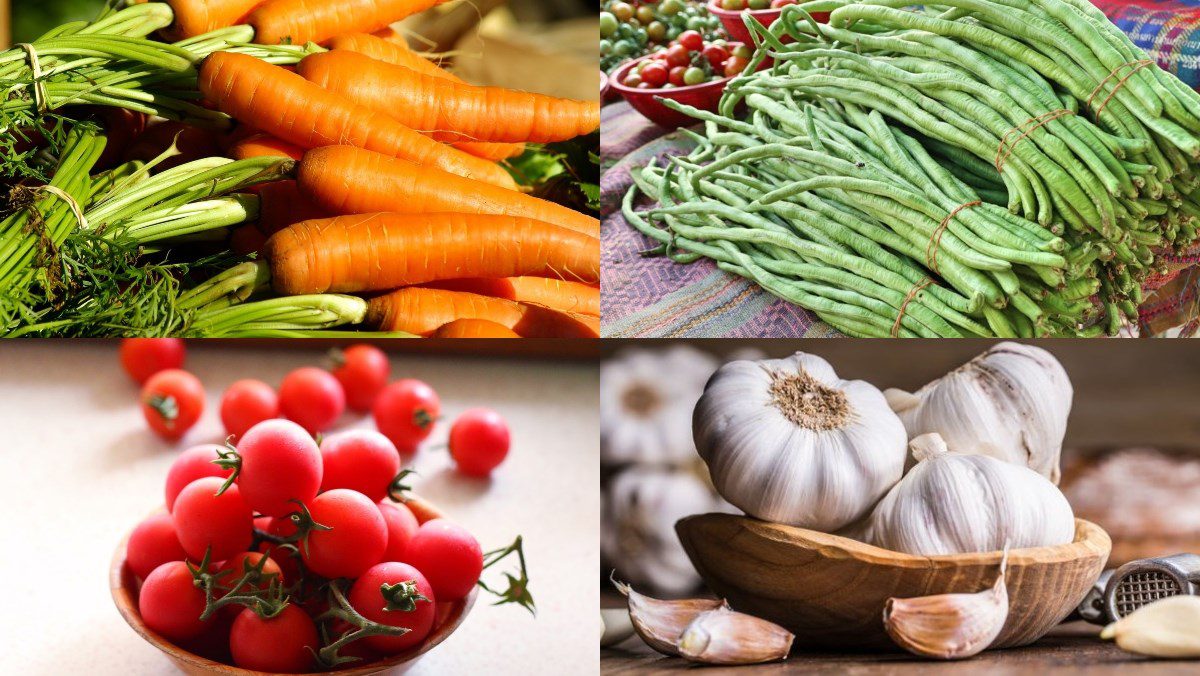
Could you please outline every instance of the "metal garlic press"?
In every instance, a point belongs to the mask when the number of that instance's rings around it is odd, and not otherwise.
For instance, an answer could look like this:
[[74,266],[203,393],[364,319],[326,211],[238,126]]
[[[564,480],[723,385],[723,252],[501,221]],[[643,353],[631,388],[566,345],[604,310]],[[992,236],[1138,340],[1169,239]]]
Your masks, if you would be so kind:
[[1076,610],[1082,619],[1095,624],[1105,624],[1116,621],[1144,606],[1167,597],[1182,595],[1200,595],[1200,554],[1177,554],[1172,556],[1143,559],[1130,562],[1115,570],[1105,570]]

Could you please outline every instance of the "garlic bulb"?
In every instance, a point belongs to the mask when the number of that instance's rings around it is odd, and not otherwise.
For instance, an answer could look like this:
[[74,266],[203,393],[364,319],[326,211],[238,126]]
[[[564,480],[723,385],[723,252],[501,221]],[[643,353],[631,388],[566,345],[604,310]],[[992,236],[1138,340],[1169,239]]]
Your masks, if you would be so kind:
[[960,659],[978,654],[993,643],[1002,630],[1007,619],[1009,602],[1005,580],[1006,552],[996,581],[991,588],[975,593],[953,593],[911,598],[889,598],[885,606],[883,616],[886,631],[897,644],[914,654],[941,659]]
[[818,356],[800,353],[784,359],[728,362],[712,376],[692,416],[696,447],[709,468],[715,488],[728,502],[761,519],[832,532],[864,516],[901,476],[905,457],[905,430],[878,389],[865,382],[840,380],[830,365]]
[[1030,468],[1002,461],[989,456],[950,452],[940,434],[926,434],[911,440],[910,447],[917,464],[880,502],[872,514],[865,533],[866,541],[882,548],[917,555],[936,555],[996,551],[1003,549],[1058,545],[1071,542],[1074,537],[1074,515],[1065,497],[1050,481]]
[[691,412],[707,380],[718,365],[715,358],[687,345],[678,345],[665,349],[628,349],[605,361],[601,368],[600,411],[602,458],[606,463],[673,464],[684,463],[695,458],[691,434]]
[[1180,595],[1153,602],[1105,627],[1101,634],[1102,639],[1115,639],[1119,647],[1126,651],[1154,657],[1173,658],[1200,658],[1200,596]]
[[910,438],[932,432],[939,433],[956,452],[989,456],[1029,467],[1057,484],[1060,476],[1059,460],[1073,393],[1069,378],[1060,363],[1046,350],[1026,344],[1001,342],[957,369],[926,385],[913,395],[893,388],[884,393],[904,424]]
[[671,596],[690,591],[699,586],[700,581],[675,532],[675,523],[686,516],[725,510],[706,484],[693,473],[664,468],[634,467],[620,472],[610,483],[604,503],[603,527],[601,535],[601,550],[607,561],[618,570],[619,576],[633,583]]

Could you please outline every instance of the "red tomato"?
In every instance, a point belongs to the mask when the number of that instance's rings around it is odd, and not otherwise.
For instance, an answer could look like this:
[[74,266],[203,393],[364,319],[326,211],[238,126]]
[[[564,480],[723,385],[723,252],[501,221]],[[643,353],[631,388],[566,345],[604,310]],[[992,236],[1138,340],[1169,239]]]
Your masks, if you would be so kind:
[[729,57],[729,52],[723,47],[713,44],[704,47],[702,54],[715,69],[726,61]]
[[338,488],[348,488],[363,494],[375,503],[387,496],[390,484],[401,468],[400,457],[394,445],[383,435],[376,431],[359,429],[337,433],[323,439],[320,448],[324,466],[321,490],[326,491]]
[[341,415],[345,407],[345,395],[341,385],[331,373],[315,367],[302,367],[291,372],[284,379],[280,387],[279,396],[280,409],[284,416],[298,423],[313,435],[331,427]]
[[510,445],[510,431],[503,417],[494,410],[483,408],[469,409],[456,419],[451,428],[449,436],[449,451],[459,471],[470,476],[485,477],[506,458]]
[[403,379],[389,385],[380,394],[373,408],[373,416],[378,430],[390,439],[402,454],[411,454],[415,452],[420,442],[429,436],[440,413],[440,401],[435,391],[424,382],[413,379]]
[[683,76],[687,69],[685,66],[677,66],[670,69],[668,77],[668,81],[675,86],[683,86],[686,84],[684,80]]
[[[436,613],[435,594],[430,584],[418,569],[404,563],[394,562],[385,562],[374,566],[364,572],[350,589],[348,600],[353,608],[367,619],[385,625],[409,628],[409,632],[401,636],[370,636],[363,639],[371,647],[385,654],[394,654],[421,643],[432,629]],[[392,585],[410,581],[414,582],[416,591],[429,600],[415,600],[413,610],[387,609],[391,603],[381,589],[385,585]]]
[[218,459],[218,452],[223,451],[224,447],[211,444],[206,444],[189,448],[181,453],[175,460],[168,471],[165,488],[165,498],[168,511],[172,511],[178,495],[188,484],[197,479],[205,477],[215,477],[228,478],[233,470],[222,468],[212,462]]
[[126,560],[130,568],[138,578],[144,579],[153,571],[162,564],[173,561],[182,561],[187,557],[176,534],[171,514],[162,513],[153,515],[142,521],[132,532],[127,543]]
[[725,62],[724,69],[724,73],[725,77],[731,77],[742,73],[748,65],[748,60],[741,57],[732,56]]
[[797,4],[799,0],[772,0],[771,7],[776,9],[781,8],[788,5]]
[[667,48],[665,59],[668,65],[672,67],[685,67],[690,64],[691,58],[688,48],[681,44],[677,44]]
[[183,339],[173,338],[131,338],[122,340],[119,352],[122,365],[127,374],[138,384],[142,384],[153,375],[163,370],[180,368],[184,365],[186,351]]
[[316,497],[308,507],[315,522],[331,530],[314,530],[308,533],[306,542],[300,548],[303,560],[310,570],[328,578],[355,578],[372,566],[380,562],[386,550],[388,533],[386,524],[376,504],[360,493],[347,489],[334,489]]
[[687,30],[680,34],[676,41],[690,51],[698,51],[702,49],[704,45],[703,37],[698,31],[692,30]]
[[203,621],[199,619],[206,606],[205,592],[194,585],[193,575],[184,562],[175,561],[162,564],[153,570],[147,577],[139,592],[138,605],[139,614],[149,628],[173,641],[182,641],[196,637],[203,633],[211,620]]
[[383,557],[383,561],[403,561],[409,542],[421,526],[413,514],[403,503],[379,502],[379,508],[387,527],[388,535],[387,548]]
[[360,412],[366,412],[370,410],[376,398],[386,385],[390,374],[390,364],[385,354],[377,348],[369,345],[354,345],[335,354],[336,367],[331,371],[344,389],[346,400],[350,408]]
[[227,434],[239,437],[256,424],[265,420],[278,417],[280,413],[279,399],[274,389],[265,382],[252,379],[246,379],[233,382],[223,395],[220,406],[220,415]]
[[[263,541],[258,545],[258,551],[266,554],[279,566],[284,580],[296,581],[300,578],[300,554],[290,547],[282,545],[275,545],[269,542]],[[295,533],[295,526],[288,518],[271,518],[271,523],[263,530],[269,534],[281,537],[286,537]]]
[[661,63],[655,62],[650,62],[641,70],[641,75],[643,82],[653,87],[660,87],[667,83],[668,75],[667,67]]
[[205,477],[191,482],[180,492],[174,506],[173,517],[177,534],[185,552],[194,560],[199,561],[204,557],[207,549],[211,547],[210,561],[220,561],[249,548],[251,544],[253,517],[250,507],[246,505],[236,484],[232,485],[221,495],[215,495],[225,481],[218,477]]
[[152,431],[166,439],[175,440],[183,436],[198,420],[204,408],[204,390],[200,381],[193,374],[177,369],[169,369],[155,374],[148,379],[143,387],[140,398],[143,415]]
[[307,504],[316,496],[320,488],[323,474],[321,453],[312,437],[296,423],[280,419],[271,419],[255,425],[242,436],[237,445],[238,454],[241,458],[241,467],[236,481],[247,504],[257,513],[277,517],[284,516],[298,509],[297,501]]
[[282,582],[287,583],[281,566],[263,552],[241,552],[232,556],[221,564],[218,568],[218,572],[228,571],[228,575],[221,576],[220,581],[222,585],[231,586],[247,574],[248,570],[258,566],[261,560],[266,558],[266,562],[262,564],[262,569],[257,578],[249,581],[249,587],[265,590],[269,587],[273,575]]
[[313,621],[304,611],[294,604],[289,604],[277,615],[270,618],[263,618],[250,608],[243,609],[234,622],[229,636],[230,647],[234,663],[243,668],[258,671],[276,673],[305,673],[312,670],[315,652],[320,646],[317,630]]
[[474,587],[482,572],[483,562],[482,550],[476,539],[465,528],[445,519],[435,519],[422,524],[408,544],[405,561],[425,573],[438,599],[444,601],[456,600],[465,597]]

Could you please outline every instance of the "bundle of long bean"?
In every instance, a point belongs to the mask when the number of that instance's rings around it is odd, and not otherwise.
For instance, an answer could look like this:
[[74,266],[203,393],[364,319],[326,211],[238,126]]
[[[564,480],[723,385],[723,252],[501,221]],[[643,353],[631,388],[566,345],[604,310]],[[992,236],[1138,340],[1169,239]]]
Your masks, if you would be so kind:
[[[738,78],[729,86],[719,115],[688,111],[708,123],[694,154],[642,173],[638,185],[664,203],[649,216],[668,225],[662,232],[627,209],[632,221],[668,246],[715,258],[722,267],[752,277],[767,289],[798,302],[853,335],[944,335],[981,333],[1030,335],[1117,332],[1122,315],[1135,316],[1143,281],[1156,270],[1155,251],[1188,245],[1197,237],[1200,97],[1155,66],[1084,0],[957,0],[913,12],[900,0],[854,2],[822,0],[788,8],[769,31],[760,30],[757,60],[776,59],[770,68]],[[833,11],[828,26],[813,22],[807,11]],[[750,112],[744,122],[733,119],[743,103]],[[880,265],[901,277],[884,280]],[[845,257],[870,258],[875,268]]]

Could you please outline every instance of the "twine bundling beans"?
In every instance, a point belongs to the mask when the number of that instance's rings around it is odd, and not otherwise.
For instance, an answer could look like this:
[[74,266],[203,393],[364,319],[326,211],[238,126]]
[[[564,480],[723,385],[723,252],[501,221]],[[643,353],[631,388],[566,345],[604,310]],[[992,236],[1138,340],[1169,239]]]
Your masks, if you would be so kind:
[[[1065,108],[1051,111],[1038,116],[1032,117],[1011,128],[1002,136],[994,163],[995,168],[998,172],[1002,171],[1004,164],[1014,151],[1017,144],[1022,140],[1028,137],[1035,130],[1051,121],[1075,113]],[[1030,122],[1035,123],[1032,127],[1025,129],[1021,135],[1011,142],[1008,141],[1009,134],[1022,130]]]
[[940,249],[940,245],[942,237],[950,222],[959,212],[965,209],[981,205],[981,200],[974,201],[958,205],[943,218],[939,225],[932,234],[926,248],[926,262],[930,268],[936,273],[940,274],[937,264],[937,256]]
[[898,338],[902,320],[905,315],[909,303],[913,301],[918,293],[934,282],[932,277],[926,276],[919,282],[912,287],[906,295],[900,306],[894,323],[890,333],[892,338]]
[[1086,106],[1091,107],[1093,99],[1102,90],[1109,80],[1126,68],[1131,68],[1130,72],[1119,80],[1094,112],[1097,120],[1104,108],[1122,86],[1139,70],[1154,63],[1151,59],[1146,59],[1123,63],[1115,68],[1099,83],[1086,100]]

